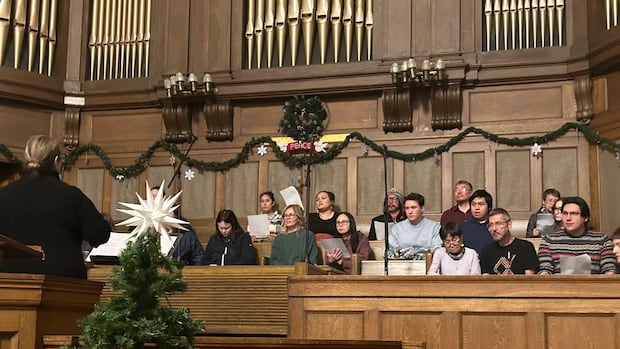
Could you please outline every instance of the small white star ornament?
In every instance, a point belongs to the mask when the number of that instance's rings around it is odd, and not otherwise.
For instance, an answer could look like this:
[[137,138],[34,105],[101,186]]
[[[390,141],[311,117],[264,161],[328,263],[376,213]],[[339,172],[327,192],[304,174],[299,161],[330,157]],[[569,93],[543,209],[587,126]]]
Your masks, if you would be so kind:
[[262,144],[257,149],[257,151],[258,155],[263,156],[265,156],[267,154],[268,150],[266,146]]
[[193,180],[195,178],[195,174],[193,170],[191,169],[189,169],[185,171],[185,173],[184,177],[189,181]]
[[[131,217],[117,224],[138,227],[129,235],[132,237],[146,231],[152,227],[160,236],[165,237],[172,242],[169,233],[174,227],[182,230],[189,230],[180,224],[188,224],[190,223],[173,217],[173,213],[179,206],[174,204],[180,196],[181,191],[172,197],[168,196],[164,198],[163,190],[159,190],[154,199],[151,194],[151,189],[147,180],[146,185],[146,201],[136,193],[140,204],[118,202],[122,205],[130,209],[116,209],[119,211],[130,215]],[[159,188],[164,188],[164,180]]]
[[542,151],[542,146],[537,143],[534,143],[534,145],[532,145],[530,151],[532,155],[533,156],[538,157],[541,155]]

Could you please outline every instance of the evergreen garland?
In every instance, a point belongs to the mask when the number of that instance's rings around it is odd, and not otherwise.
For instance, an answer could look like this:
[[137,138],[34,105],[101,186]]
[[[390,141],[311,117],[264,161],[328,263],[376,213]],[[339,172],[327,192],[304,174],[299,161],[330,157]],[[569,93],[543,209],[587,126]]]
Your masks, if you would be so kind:
[[323,123],[327,117],[327,113],[321,101],[316,97],[294,96],[290,100],[286,101],[284,105],[282,118],[279,124],[280,130],[287,136],[292,138],[297,141],[310,141],[319,138],[323,130]]
[[83,332],[81,339],[83,348],[96,349],[134,349],[145,348],[147,343],[156,344],[158,348],[177,349],[191,349],[195,334],[204,329],[204,322],[190,319],[189,310],[185,308],[175,309],[161,305],[161,299],[172,293],[186,291],[187,285],[181,274],[182,264],[169,257],[163,256],[160,251],[159,234],[150,229],[140,234],[134,242],[130,242],[120,255],[121,267],[113,267],[111,279],[112,289],[120,292],[120,296],[114,296],[107,301],[95,304],[95,311],[78,321]]
[[[220,162],[205,162],[188,157],[174,145],[161,140],[157,141],[151,146],[129,167],[114,167],[107,155],[100,146],[93,144],[87,144],[79,146],[69,152],[62,163],[67,167],[73,166],[81,154],[88,152],[93,152],[100,158],[109,174],[119,179],[123,179],[136,176],[148,167],[148,161],[159,148],[166,151],[191,167],[201,171],[224,172],[238,166],[247,160],[254,147],[265,144],[271,148],[277,158],[289,167],[298,168],[308,164],[320,164],[329,162],[338,156],[349,144],[353,140],[358,140],[379,154],[383,154],[384,150],[383,146],[374,142],[356,131],[346,137],[343,142],[332,144],[326,152],[302,157],[291,156],[282,151],[278,145],[269,137],[253,138],[244,145],[236,157]],[[586,125],[578,123],[566,123],[558,129],[541,136],[534,136],[523,138],[509,138],[490,133],[475,127],[469,127],[448,140],[445,144],[430,148],[418,153],[406,153],[385,149],[387,157],[407,162],[420,161],[436,156],[448,151],[470,134],[477,134],[492,142],[510,146],[530,146],[535,143],[544,144],[555,140],[571,130],[578,130],[589,142],[610,150],[616,153],[620,153],[620,144],[593,133]],[[10,162],[21,163],[6,146],[0,144],[0,151]]]

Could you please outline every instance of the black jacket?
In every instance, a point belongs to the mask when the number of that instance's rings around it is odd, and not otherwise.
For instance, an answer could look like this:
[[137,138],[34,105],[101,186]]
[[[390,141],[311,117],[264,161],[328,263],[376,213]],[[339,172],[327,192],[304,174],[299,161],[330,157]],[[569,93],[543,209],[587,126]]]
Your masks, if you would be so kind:
[[208,265],[212,264],[221,265],[222,259],[222,255],[226,252],[224,259],[224,265],[251,265],[256,264],[256,251],[253,246],[251,238],[249,234],[243,232],[235,238],[225,238],[220,235],[222,234],[217,233],[210,238],[204,256],[204,263],[202,264]]

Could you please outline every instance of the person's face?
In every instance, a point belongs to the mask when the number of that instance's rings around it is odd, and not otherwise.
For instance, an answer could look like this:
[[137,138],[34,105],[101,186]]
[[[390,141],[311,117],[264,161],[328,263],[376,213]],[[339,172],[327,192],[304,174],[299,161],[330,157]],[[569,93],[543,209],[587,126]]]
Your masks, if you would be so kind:
[[559,197],[552,195],[547,195],[544,201],[543,200],[543,205],[548,213],[553,213],[555,203],[559,200]]
[[271,213],[275,205],[275,203],[271,198],[269,195],[265,194],[260,197],[260,203],[261,211],[264,213]]
[[457,203],[468,201],[472,193],[468,185],[464,184],[457,184],[455,187],[454,194],[454,198]]
[[293,208],[287,208],[283,214],[283,218],[284,224],[288,231],[291,228],[295,228],[299,226],[299,217],[297,217]]
[[398,212],[400,208],[400,204],[398,196],[393,194],[389,194],[387,197],[387,208],[389,213],[393,213]]
[[581,216],[581,211],[579,205],[571,203],[564,205],[562,212],[562,223],[567,232],[572,235],[577,236],[581,235],[585,230],[587,219]]
[[414,200],[407,200],[404,207],[405,209],[405,213],[410,223],[416,224],[420,222],[422,220],[424,208],[420,206],[418,202]]
[[336,223],[336,228],[338,232],[342,235],[349,233],[350,227],[350,222],[349,217],[345,214],[341,214],[337,216]]
[[153,199],[156,197],[159,191],[158,189],[151,189],[150,193]]
[[510,238],[511,222],[506,220],[502,214],[497,214],[489,217],[487,226],[490,233],[491,233],[492,237],[495,242],[506,242]]
[[612,241],[613,247],[613,251],[616,257],[617,262],[620,263],[620,239],[613,239]]
[[553,213],[554,215],[554,220],[557,222],[561,222],[562,220],[562,200],[558,200],[554,205]]
[[446,239],[443,240],[444,248],[445,246],[447,252],[454,254],[456,254],[460,252],[462,248],[461,244],[462,242],[461,237],[448,234],[446,238]]
[[479,197],[477,197],[472,200],[470,207],[471,213],[473,218],[479,221],[483,220],[487,217],[489,209],[486,201],[485,198]]
[[232,230],[232,224],[225,222],[218,222],[217,225],[218,225],[218,229],[220,232],[224,237],[228,237],[231,234]]
[[319,192],[316,196],[316,206],[318,211],[327,211],[332,209],[333,202],[332,204],[332,202],[329,198],[328,194],[324,192]]

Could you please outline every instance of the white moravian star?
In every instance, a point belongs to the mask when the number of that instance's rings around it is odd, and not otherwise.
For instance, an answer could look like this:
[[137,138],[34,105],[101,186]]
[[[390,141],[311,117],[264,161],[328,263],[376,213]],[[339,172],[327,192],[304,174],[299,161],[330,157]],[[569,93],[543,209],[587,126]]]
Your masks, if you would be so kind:
[[[130,236],[134,236],[147,230],[151,227],[155,229],[161,236],[165,236],[170,241],[172,241],[169,234],[173,227],[183,230],[189,230],[180,224],[188,224],[190,223],[173,217],[173,213],[179,206],[174,204],[180,196],[182,191],[171,197],[164,197],[163,190],[159,190],[154,199],[151,194],[151,189],[147,180],[146,185],[146,200],[142,198],[136,193],[139,200],[139,204],[118,202],[122,205],[130,209],[116,209],[119,211],[130,215],[131,217],[117,224],[117,225],[136,226]],[[164,188],[164,180],[159,188]]]

